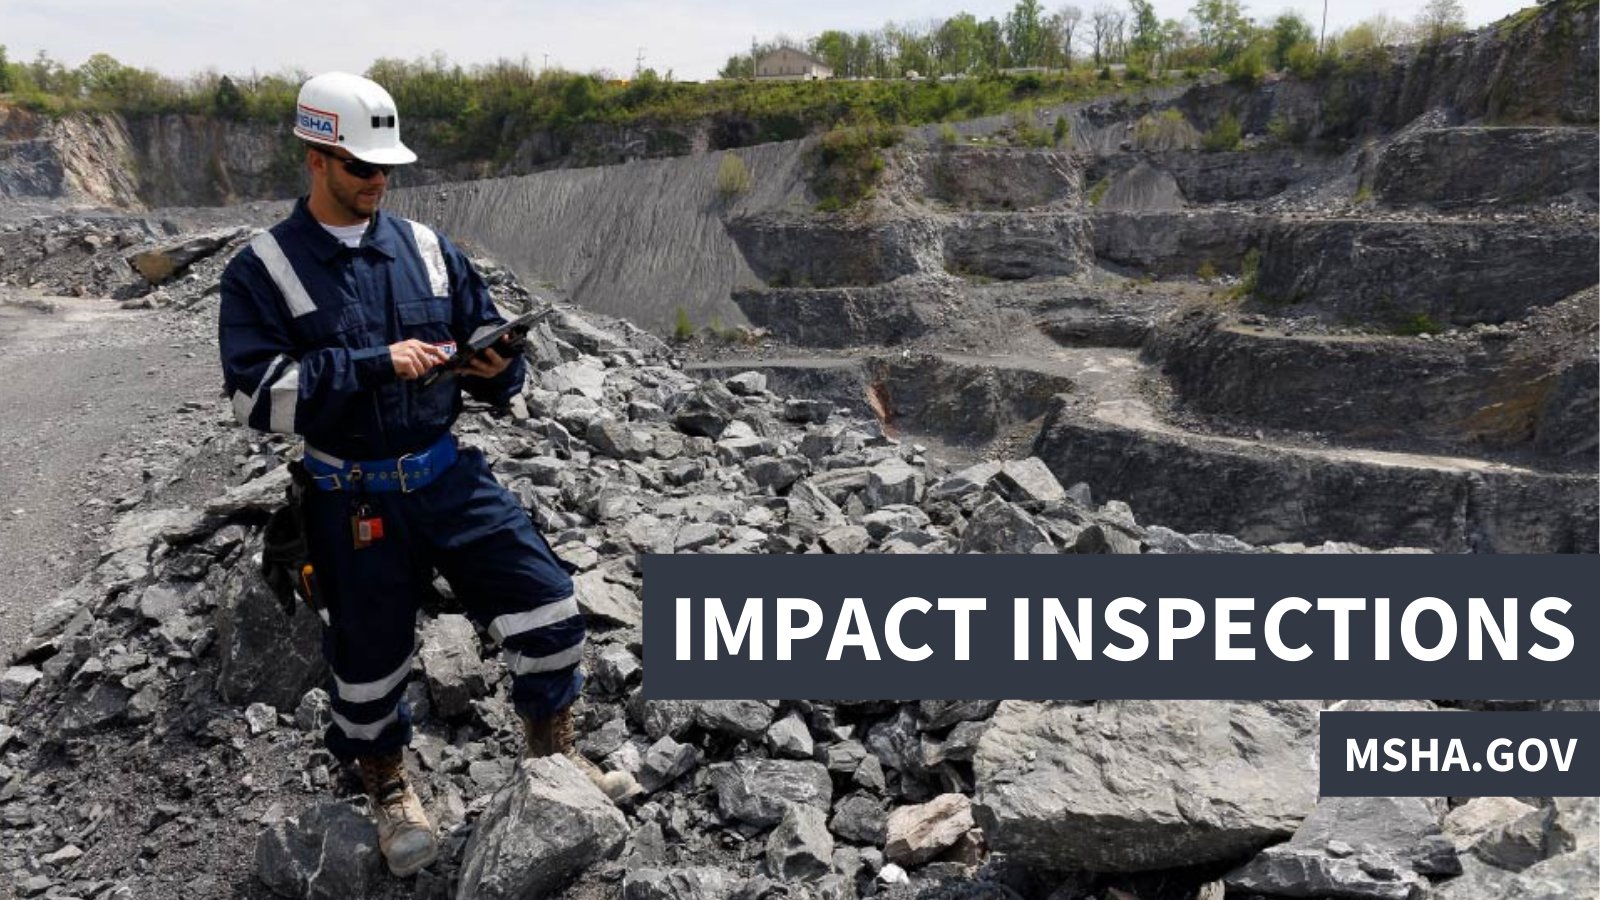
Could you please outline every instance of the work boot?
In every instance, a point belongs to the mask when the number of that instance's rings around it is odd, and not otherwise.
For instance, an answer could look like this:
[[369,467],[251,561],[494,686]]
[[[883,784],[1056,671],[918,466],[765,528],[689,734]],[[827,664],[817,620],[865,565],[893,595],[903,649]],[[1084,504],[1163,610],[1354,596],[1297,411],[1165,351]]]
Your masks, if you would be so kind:
[[357,763],[362,784],[371,799],[378,832],[380,849],[392,873],[399,877],[411,876],[434,860],[437,853],[437,843],[432,826],[427,818],[420,800],[407,779],[403,751],[396,751],[390,755],[359,758]]
[[547,719],[534,720],[524,717],[525,758],[536,758],[560,754],[569,758],[590,781],[615,803],[621,803],[643,793],[635,778],[625,772],[605,772],[577,751],[575,744],[575,728],[570,704]]

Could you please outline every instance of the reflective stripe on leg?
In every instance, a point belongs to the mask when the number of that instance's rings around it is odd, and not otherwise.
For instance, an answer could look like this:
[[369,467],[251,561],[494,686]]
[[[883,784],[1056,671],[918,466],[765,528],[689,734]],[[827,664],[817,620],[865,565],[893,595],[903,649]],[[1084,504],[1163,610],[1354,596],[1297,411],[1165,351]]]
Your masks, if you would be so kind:
[[581,613],[574,595],[566,598],[528,611],[498,616],[492,620],[488,628],[489,635],[498,643],[503,643],[506,639],[563,621]]

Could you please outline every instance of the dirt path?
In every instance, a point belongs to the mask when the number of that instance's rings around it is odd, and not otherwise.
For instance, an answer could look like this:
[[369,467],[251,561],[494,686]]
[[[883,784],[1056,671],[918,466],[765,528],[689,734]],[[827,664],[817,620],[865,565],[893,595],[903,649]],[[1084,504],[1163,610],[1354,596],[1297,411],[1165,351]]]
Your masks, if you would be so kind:
[[0,288],[0,470],[0,658],[9,658],[29,634],[33,611],[75,580],[94,562],[104,526],[120,502],[136,499],[170,479],[176,461],[192,451],[202,434],[214,430],[224,409],[214,348],[205,314],[122,312],[107,300],[41,297]]

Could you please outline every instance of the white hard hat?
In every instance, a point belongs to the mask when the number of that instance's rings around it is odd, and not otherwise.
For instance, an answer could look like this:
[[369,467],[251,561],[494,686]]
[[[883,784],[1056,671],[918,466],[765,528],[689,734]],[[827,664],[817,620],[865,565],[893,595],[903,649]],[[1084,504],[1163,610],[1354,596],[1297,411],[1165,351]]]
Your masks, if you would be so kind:
[[294,135],[312,144],[345,148],[356,159],[382,165],[401,165],[415,162],[418,156],[401,142],[397,109],[392,97],[382,86],[367,78],[343,72],[329,72],[310,78],[300,89],[297,101]]

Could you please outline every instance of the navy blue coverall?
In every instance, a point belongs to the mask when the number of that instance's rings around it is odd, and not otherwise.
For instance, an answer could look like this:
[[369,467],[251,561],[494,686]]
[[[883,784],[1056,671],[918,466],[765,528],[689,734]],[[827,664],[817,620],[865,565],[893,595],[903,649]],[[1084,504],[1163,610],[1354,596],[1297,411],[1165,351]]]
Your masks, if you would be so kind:
[[[523,384],[525,364],[520,355],[495,378],[442,378],[428,388],[396,376],[387,346],[408,338],[463,345],[479,325],[502,321],[479,274],[453,245],[424,226],[378,211],[358,248],[348,248],[313,219],[303,198],[289,217],[255,239],[231,261],[222,277],[219,340],[225,387],[240,421],[258,430],[301,435],[309,455],[336,462],[389,461],[455,441],[448,431],[462,408],[461,389],[490,404],[507,402]],[[421,594],[437,568],[477,622],[500,644],[513,678],[512,700],[523,717],[546,719],[575,699],[583,683],[579,663],[586,634],[568,573],[515,498],[496,481],[477,450],[461,449],[457,461],[424,487],[406,492],[370,492],[351,487],[307,492],[307,535],[318,586],[327,608],[324,651],[334,676],[328,746],[341,759],[388,753],[409,743],[411,713],[401,698],[416,650],[415,619]],[[383,537],[358,548],[352,525],[358,508],[382,519]]]

